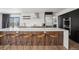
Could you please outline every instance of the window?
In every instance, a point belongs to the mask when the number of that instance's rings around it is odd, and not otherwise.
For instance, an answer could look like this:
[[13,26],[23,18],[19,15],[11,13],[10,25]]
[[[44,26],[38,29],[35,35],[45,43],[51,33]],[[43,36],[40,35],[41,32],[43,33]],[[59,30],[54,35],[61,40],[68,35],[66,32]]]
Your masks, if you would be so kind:
[[12,27],[19,27],[19,25],[20,17],[10,17],[9,22],[9,26]]

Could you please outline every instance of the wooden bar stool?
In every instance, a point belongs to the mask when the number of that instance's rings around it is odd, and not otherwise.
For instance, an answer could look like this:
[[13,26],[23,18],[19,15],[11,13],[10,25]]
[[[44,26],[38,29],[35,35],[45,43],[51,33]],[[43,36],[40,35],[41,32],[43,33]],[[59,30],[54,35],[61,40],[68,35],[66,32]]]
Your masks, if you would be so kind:
[[21,45],[25,45],[29,46],[32,45],[32,33],[28,32],[24,32],[19,35],[20,39]]
[[5,45],[16,45],[16,39],[17,35],[16,32],[6,32],[5,43],[6,41]]
[[2,45],[3,41],[3,37],[5,36],[3,32],[0,32],[0,45]]
[[41,32],[36,32],[34,35],[34,40],[33,38],[34,44],[32,45],[40,46],[44,46],[45,44],[45,33]]
[[58,43],[58,37],[59,33],[57,32],[47,32],[46,35],[46,45],[57,45]]

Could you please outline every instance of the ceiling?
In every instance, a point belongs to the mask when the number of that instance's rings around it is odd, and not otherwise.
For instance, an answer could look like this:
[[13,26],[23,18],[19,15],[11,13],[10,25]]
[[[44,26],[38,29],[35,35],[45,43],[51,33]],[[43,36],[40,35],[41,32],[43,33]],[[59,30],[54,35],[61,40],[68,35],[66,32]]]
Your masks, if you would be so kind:
[[0,13],[24,13],[37,12],[55,12],[56,13],[61,11],[67,8],[0,8]]

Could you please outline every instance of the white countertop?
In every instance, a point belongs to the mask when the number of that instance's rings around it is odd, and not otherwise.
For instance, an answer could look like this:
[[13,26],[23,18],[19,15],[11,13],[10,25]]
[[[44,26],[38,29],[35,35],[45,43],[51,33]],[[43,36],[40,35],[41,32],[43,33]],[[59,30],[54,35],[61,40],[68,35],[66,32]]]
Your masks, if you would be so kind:
[[5,29],[0,29],[0,31],[69,31],[64,29],[58,28],[3,28]]
[[38,31],[38,32],[42,31],[46,32],[47,31],[63,31],[63,45],[67,50],[69,47],[69,37],[68,30],[63,29],[59,28],[3,28],[5,29],[0,29],[0,31],[4,31],[2,32],[7,31],[17,31],[15,32],[22,31],[34,32]]

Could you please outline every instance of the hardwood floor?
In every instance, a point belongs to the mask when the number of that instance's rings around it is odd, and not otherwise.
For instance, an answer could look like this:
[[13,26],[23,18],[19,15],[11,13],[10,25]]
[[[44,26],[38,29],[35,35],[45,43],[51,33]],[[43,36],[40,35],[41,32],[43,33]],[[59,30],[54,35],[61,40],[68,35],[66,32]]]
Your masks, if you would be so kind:
[[[23,46],[25,45],[21,46],[21,45],[16,46],[12,45],[13,46],[7,45],[3,46],[0,46],[0,50],[66,50],[62,45],[56,46]],[[70,41],[70,46],[69,50],[79,50],[79,44],[71,40]]]
[[70,46],[69,49],[72,50],[79,50],[79,43],[73,42],[75,41],[70,40],[69,44],[70,42]]
[[3,50],[64,50],[66,49],[62,47],[64,46],[19,46],[21,45],[17,46],[11,46],[8,45],[4,46],[0,46],[0,49]]

